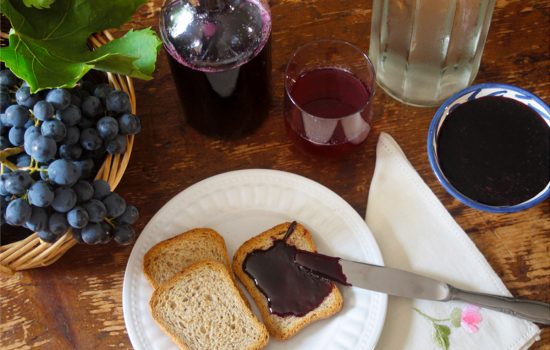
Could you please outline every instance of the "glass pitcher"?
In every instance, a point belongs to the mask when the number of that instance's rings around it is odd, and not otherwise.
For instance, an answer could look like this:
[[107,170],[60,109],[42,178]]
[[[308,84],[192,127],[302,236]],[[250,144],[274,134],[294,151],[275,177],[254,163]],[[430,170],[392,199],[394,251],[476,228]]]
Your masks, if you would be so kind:
[[369,55],[375,67],[378,85],[396,99],[407,104],[419,106],[433,106],[438,105],[449,96],[471,84],[477,74],[495,3],[495,0],[373,0],[372,20]]

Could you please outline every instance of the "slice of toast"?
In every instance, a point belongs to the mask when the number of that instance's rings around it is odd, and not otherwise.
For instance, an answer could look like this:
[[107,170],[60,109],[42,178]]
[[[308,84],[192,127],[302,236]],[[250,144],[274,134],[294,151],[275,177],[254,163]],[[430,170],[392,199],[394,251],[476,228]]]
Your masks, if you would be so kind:
[[202,260],[212,260],[220,262],[230,269],[230,265],[226,247],[223,237],[213,230],[208,228],[196,228],[185,232],[167,240],[160,242],[153,247],[145,254],[143,266],[145,275],[154,288],[158,288],[161,284],[180,272],[187,267],[192,264]]
[[[268,303],[266,298],[256,286],[252,278],[243,271],[243,263],[248,254],[258,249],[265,250],[273,246],[275,240],[283,239],[290,225],[288,222],[276,226],[250,239],[241,245],[233,257],[233,269],[239,280],[243,283],[245,287],[251,295],[259,309],[265,324],[270,334],[277,339],[284,340],[294,335],[303,328],[315,321],[329,317],[340,311],[343,305],[343,298],[337,287],[333,283],[333,289],[318,307],[305,315],[300,317],[296,316],[287,316],[283,317],[270,313]],[[303,250],[316,252],[316,248],[311,235],[304,226],[297,224],[295,230],[287,239],[287,243]]]
[[150,301],[150,307],[153,318],[164,331],[178,344],[181,349],[200,350],[250,350],[263,348],[268,343],[269,335],[264,325],[254,316],[241,297],[227,268],[219,262],[206,260],[193,264],[176,275],[155,290]]

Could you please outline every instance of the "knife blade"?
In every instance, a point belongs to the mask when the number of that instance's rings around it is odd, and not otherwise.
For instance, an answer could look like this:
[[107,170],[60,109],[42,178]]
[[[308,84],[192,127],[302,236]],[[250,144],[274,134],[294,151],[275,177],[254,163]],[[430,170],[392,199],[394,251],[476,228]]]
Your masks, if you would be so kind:
[[344,285],[353,286],[401,297],[441,301],[460,300],[542,324],[550,324],[550,304],[537,301],[466,291],[455,287],[447,283],[417,274],[393,268],[351,261],[321,254],[299,251],[294,258],[295,263],[308,271],[322,277],[327,278]]

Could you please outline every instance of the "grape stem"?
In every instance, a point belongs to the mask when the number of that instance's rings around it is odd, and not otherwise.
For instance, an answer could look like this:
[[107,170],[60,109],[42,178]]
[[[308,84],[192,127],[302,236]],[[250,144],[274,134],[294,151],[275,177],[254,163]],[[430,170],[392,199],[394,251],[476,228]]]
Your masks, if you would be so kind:
[[3,150],[0,151],[0,163],[5,166],[7,166],[10,170],[14,171],[18,169],[17,166],[7,159],[8,157],[19,154],[23,152],[23,147],[15,147],[11,148],[7,148]]
[[116,228],[116,226],[114,222],[114,219],[106,217],[105,216],[104,221],[108,224],[113,228]]

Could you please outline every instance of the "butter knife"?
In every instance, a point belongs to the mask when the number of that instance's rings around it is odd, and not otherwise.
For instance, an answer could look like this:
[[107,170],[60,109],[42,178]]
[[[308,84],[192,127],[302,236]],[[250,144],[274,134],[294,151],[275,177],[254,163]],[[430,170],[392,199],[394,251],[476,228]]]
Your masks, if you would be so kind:
[[364,263],[355,262],[322,254],[299,251],[295,257],[295,263],[309,271],[315,274],[345,285],[350,285],[395,296],[440,301],[460,300],[489,309],[501,312],[538,323],[548,325],[550,324],[550,304],[542,302],[503,296],[467,291],[457,288],[447,283],[409,272],[397,269]]

